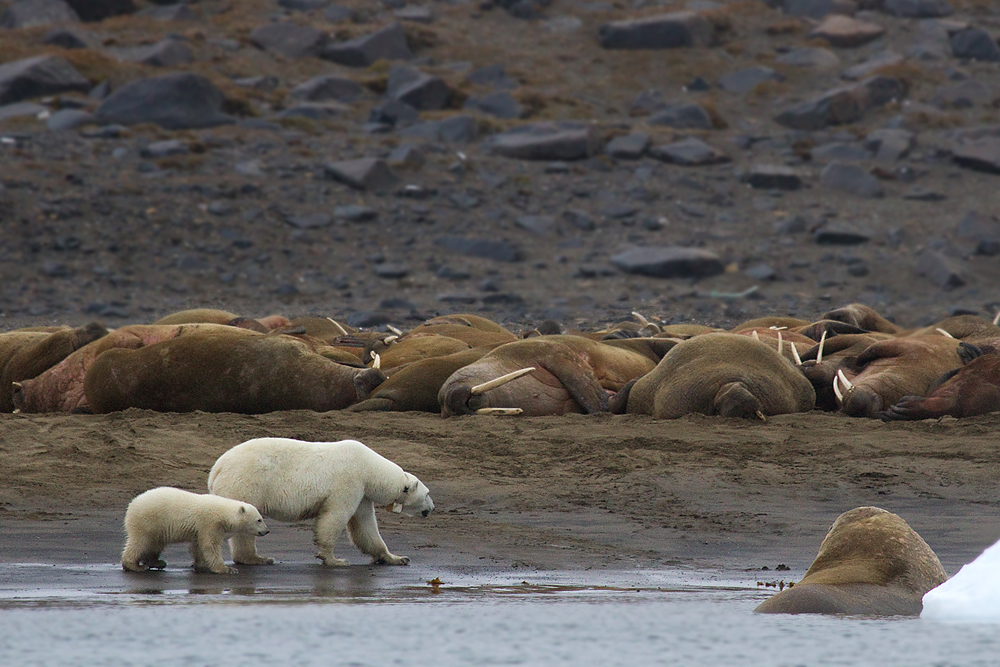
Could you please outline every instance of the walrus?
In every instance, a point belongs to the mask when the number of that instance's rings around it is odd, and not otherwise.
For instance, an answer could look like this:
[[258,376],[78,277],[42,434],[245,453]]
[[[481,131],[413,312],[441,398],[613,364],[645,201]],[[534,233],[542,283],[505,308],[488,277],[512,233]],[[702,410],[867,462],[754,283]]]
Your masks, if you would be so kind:
[[842,412],[850,416],[875,418],[886,408],[894,404],[904,396],[924,395],[931,384],[944,373],[962,365],[965,352],[958,340],[940,334],[896,338],[875,343],[856,356],[853,369],[839,369],[832,382]]
[[[408,335],[399,339],[379,352],[379,368],[391,376],[391,370],[419,360],[447,355],[469,349],[471,345],[458,339],[438,334],[418,334]],[[373,350],[369,350],[367,362],[371,364],[377,353]]]
[[502,326],[482,317],[469,314],[457,314],[437,317],[425,321],[399,337],[400,341],[408,336],[418,334],[437,334],[454,338],[466,343],[471,347],[489,344],[512,342],[518,340],[517,336]]
[[14,354],[3,364],[0,376],[0,411],[11,412],[15,407],[13,401],[14,383],[33,378],[45,372],[79,349],[107,335],[108,331],[102,323],[92,322],[80,327],[63,329],[39,336],[32,341],[18,347]]
[[841,514],[833,524],[821,545],[818,554],[801,581],[767,599],[755,609],[755,613],[804,613],[870,615],[919,615],[922,609],[922,598],[925,593],[944,582],[947,576],[937,556],[924,540],[897,515],[876,507],[859,507]]
[[886,421],[897,420],[915,420],[933,418],[949,415],[958,418],[968,417],[1000,411],[1000,354],[990,353],[979,356],[961,367],[944,375],[926,397],[914,396],[904,396],[877,416]]
[[194,333],[134,349],[111,349],[99,355],[91,365],[84,380],[84,391],[91,410],[96,413],[114,412],[133,407],[166,412],[229,412],[251,414],[300,409],[322,412],[344,408],[366,397],[386,376],[376,369],[351,367],[336,363],[312,351],[307,344],[288,336],[235,335],[238,329],[227,328]]
[[830,320],[842,322],[871,332],[879,332],[895,334],[902,332],[902,328],[888,320],[868,305],[854,303],[829,311],[821,315],[821,320]]
[[822,337],[818,343],[801,355],[800,369],[813,386],[816,393],[816,408],[826,411],[839,411],[840,404],[833,389],[833,381],[839,370],[849,369],[853,376],[856,357],[873,344],[885,340],[893,339],[892,335],[878,332],[839,334],[831,338]]
[[707,333],[679,343],[665,355],[654,370],[623,387],[612,400],[609,408],[613,413],[646,414],[663,419],[674,419],[690,413],[748,418],[813,410],[816,394],[811,384],[794,365],[769,346],[748,336],[726,333]]
[[[484,409],[518,409],[528,416],[553,415],[582,412],[587,414],[606,411],[608,406],[608,391],[616,391],[632,379],[652,370],[657,363],[645,354],[572,335],[554,335],[533,337],[498,346],[479,360],[456,371],[442,386],[438,397],[443,416],[475,413]],[[499,383],[500,378],[507,378],[507,383]]]

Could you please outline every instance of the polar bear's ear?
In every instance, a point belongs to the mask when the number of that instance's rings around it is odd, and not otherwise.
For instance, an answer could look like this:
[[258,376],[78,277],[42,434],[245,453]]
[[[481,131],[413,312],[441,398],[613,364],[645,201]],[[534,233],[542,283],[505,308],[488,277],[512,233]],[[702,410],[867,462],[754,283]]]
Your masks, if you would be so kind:
[[240,513],[242,514],[246,513],[246,506],[244,505],[240,505]]

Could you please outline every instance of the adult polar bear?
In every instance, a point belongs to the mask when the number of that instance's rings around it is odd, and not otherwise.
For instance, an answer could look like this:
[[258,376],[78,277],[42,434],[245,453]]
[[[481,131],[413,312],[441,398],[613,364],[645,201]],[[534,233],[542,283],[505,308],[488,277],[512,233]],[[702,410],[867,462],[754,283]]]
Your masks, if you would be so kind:
[[[358,441],[309,442],[285,438],[264,437],[247,441],[232,448],[220,456],[211,469],[208,481],[209,492],[252,504],[265,516],[283,521],[297,521],[315,518],[314,535],[318,550],[317,557],[327,566],[345,566],[348,561],[334,557],[335,542],[346,528],[353,544],[376,564],[407,565],[410,559],[390,553],[379,532],[374,511],[375,506],[391,506],[392,511],[426,516],[435,508],[428,489],[419,479]],[[274,559],[258,555],[254,536],[235,535],[231,541],[234,562],[245,564],[272,564]]]

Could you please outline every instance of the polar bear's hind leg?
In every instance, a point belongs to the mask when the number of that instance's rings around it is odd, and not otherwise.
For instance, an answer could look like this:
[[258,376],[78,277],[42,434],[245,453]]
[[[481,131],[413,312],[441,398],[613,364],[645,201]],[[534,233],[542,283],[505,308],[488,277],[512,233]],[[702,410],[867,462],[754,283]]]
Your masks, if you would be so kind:
[[353,515],[348,522],[348,530],[352,543],[362,552],[372,557],[374,564],[397,565],[406,565],[410,562],[408,557],[397,556],[390,553],[378,529],[373,503],[366,499],[361,502]]

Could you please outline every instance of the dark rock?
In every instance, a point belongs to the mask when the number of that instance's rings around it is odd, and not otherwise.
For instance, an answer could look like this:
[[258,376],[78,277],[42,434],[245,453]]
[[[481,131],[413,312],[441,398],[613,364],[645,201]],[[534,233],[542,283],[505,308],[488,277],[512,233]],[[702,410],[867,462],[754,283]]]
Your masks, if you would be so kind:
[[394,17],[400,20],[427,24],[434,22],[434,15],[431,9],[425,6],[406,6],[393,12]]
[[605,153],[614,158],[632,160],[639,159],[646,151],[650,145],[651,139],[649,133],[639,132],[626,135],[615,137],[608,142],[605,147]]
[[444,293],[436,296],[436,300],[443,303],[473,304],[479,299],[475,295],[464,293]]
[[420,120],[420,112],[410,105],[398,100],[388,100],[373,107],[369,114],[368,122],[384,124],[389,127],[410,125]]
[[73,49],[90,48],[92,39],[89,35],[85,35],[78,30],[70,28],[54,28],[45,35],[42,43],[67,49]]
[[328,227],[333,224],[333,217],[325,213],[315,213],[317,214],[297,215],[290,215],[285,217],[285,221],[290,225],[299,229],[316,229]]
[[348,326],[359,328],[371,328],[393,323],[398,321],[394,316],[388,313],[377,311],[359,311],[348,316],[346,320]]
[[822,245],[856,245],[869,242],[871,237],[866,234],[851,228],[828,224],[815,231],[814,238],[815,243]]
[[834,67],[840,64],[840,58],[834,53],[828,49],[815,47],[794,50],[780,56],[775,59],[776,63],[789,66],[822,69]]
[[334,5],[325,9],[323,13],[324,19],[330,22],[339,23],[358,20],[358,12],[352,8],[338,5]]
[[466,100],[465,108],[472,109],[500,118],[509,119],[521,118],[525,113],[525,108],[507,91],[498,91],[481,97],[470,97]]
[[975,245],[974,250],[975,254],[987,256],[995,256],[1000,254],[1000,222],[995,218],[986,216],[976,211],[968,211],[954,227],[954,234],[956,238],[967,241],[972,241]]
[[701,104],[693,103],[669,105],[655,112],[648,118],[647,123],[655,125],[663,125],[680,129],[695,129],[708,130],[714,127],[711,117]]
[[914,186],[902,194],[902,197],[909,200],[933,202],[941,201],[947,198],[945,194],[918,186]]
[[686,166],[701,166],[725,163],[730,161],[729,156],[704,142],[699,139],[691,137],[675,143],[653,147],[649,151],[649,155],[655,159],[674,164]]
[[438,110],[447,107],[453,94],[451,87],[440,77],[428,74],[407,65],[396,63],[390,69],[387,85],[386,96],[391,99],[405,103],[418,110]]
[[327,44],[321,54],[321,58],[343,65],[353,67],[368,67],[380,59],[391,60],[408,60],[413,58],[413,54],[408,44],[403,26],[397,21],[375,32],[347,41]]
[[596,228],[596,224],[592,216],[585,211],[577,209],[568,209],[562,213],[563,219],[578,229],[585,231],[591,231]]
[[275,90],[280,84],[280,80],[276,77],[267,75],[256,76],[234,79],[233,83],[238,86],[246,88],[250,88],[267,92]]
[[407,138],[422,138],[430,141],[450,143],[468,143],[474,141],[478,136],[478,123],[474,117],[466,115],[456,115],[444,119],[419,123],[398,131],[398,135]]
[[140,157],[148,159],[159,159],[167,157],[190,153],[190,148],[187,142],[180,140],[165,140],[152,143],[146,146],[139,151]]
[[137,13],[137,16],[141,16],[160,21],[194,21],[200,18],[187,4],[175,4],[163,6],[147,8]]
[[701,249],[677,247],[647,247],[628,250],[610,257],[611,263],[626,273],[666,278],[705,278],[723,273],[725,268],[721,259],[714,253]]
[[97,109],[96,114],[103,122],[131,125],[148,122],[155,123],[167,129],[205,128],[234,122],[235,118],[220,112],[224,99],[222,94],[206,77],[188,73],[170,73],[162,76],[131,81],[114,91]]
[[518,262],[523,260],[523,254],[520,249],[505,241],[497,241],[485,239],[468,238],[451,235],[446,235],[435,240],[435,244],[447,250],[469,256],[490,259],[505,262]]
[[807,232],[811,226],[809,220],[799,215],[792,215],[778,221],[774,226],[775,232],[779,235],[795,234]]
[[329,36],[320,30],[307,26],[303,26],[287,22],[277,22],[261,26],[252,31],[250,35],[250,41],[258,48],[280,54],[289,58],[297,58],[320,55],[329,40]]
[[740,94],[749,92],[762,83],[768,81],[781,81],[783,77],[773,69],[768,67],[757,66],[729,73],[718,78],[717,85],[725,91]]
[[363,96],[365,89],[359,84],[350,79],[334,75],[319,75],[290,89],[289,96],[296,99],[315,102],[326,101],[335,101],[347,103],[352,102]]
[[53,113],[46,120],[46,125],[50,130],[57,131],[75,129],[84,125],[96,123],[96,118],[93,113],[78,109],[62,109]]
[[600,148],[600,140],[592,126],[569,122],[541,122],[521,126],[505,132],[494,135],[487,140],[486,144],[492,152],[506,157],[531,160],[575,160],[587,158],[596,153]]
[[841,74],[841,78],[853,81],[860,80],[872,75],[876,70],[901,63],[905,60],[903,56],[892,51],[887,50],[878,52],[873,54],[863,62],[844,70]]
[[882,161],[896,161],[907,156],[914,145],[914,136],[912,132],[900,129],[881,129],[869,133],[865,138],[865,146],[875,153],[875,159]]
[[952,149],[952,158],[955,163],[963,167],[983,172],[1000,174],[1000,136],[986,136],[978,139],[968,139],[955,145]]
[[782,3],[777,3],[782,5],[784,13],[789,15],[819,20],[833,14],[853,15],[857,8],[857,3],[851,0],[786,0]]
[[754,188],[765,189],[790,190],[798,190],[802,185],[802,179],[800,173],[795,169],[779,165],[753,165],[743,176],[741,180]]
[[475,70],[466,77],[466,81],[471,84],[479,86],[488,86],[497,89],[510,89],[515,88],[519,85],[518,82],[508,76],[502,65],[488,65]]
[[409,269],[404,265],[398,263],[388,262],[375,265],[374,272],[378,277],[389,279],[400,279],[409,275]]
[[655,89],[646,89],[639,93],[633,102],[630,109],[630,115],[636,116],[647,115],[666,106],[666,102],[662,92]]
[[304,118],[316,121],[328,120],[339,116],[347,110],[346,106],[336,102],[329,102],[325,103],[305,103],[294,105],[280,111],[274,115],[274,119],[297,118]]
[[552,216],[542,215],[526,215],[515,218],[515,225],[520,228],[543,236],[553,235],[556,231],[556,225],[555,220]]
[[81,19],[77,13],[63,0],[21,0],[10,5],[0,18],[0,28],[18,29],[49,25],[59,23],[79,23]]
[[517,294],[509,292],[496,292],[498,293],[487,294],[482,296],[481,300],[483,304],[504,305],[516,305],[524,302],[524,298]]
[[885,32],[885,28],[877,24],[859,20],[843,15],[830,15],[822,23],[809,33],[809,37],[823,39],[833,46],[839,48],[852,48],[866,44],[882,36]]
[[118,59],[124,61],[159,67],[174,67],[194,61],[194,55],[190,48],[182,41],[169,38],[155,44],[114,49],[110,52]]
[[881,10],[886,13],[894,16],[908,18],[935,18],[949,16],[955,11],[948,0],[884,0]]
[[931,99],[931,103],[941,108],[953,108],[957,109],[968,108],[978,105],[988,105],[994,102],[997,96],[994,92],[978,81],[970,79],[951,85],[943,86],[936,89]]
[[835,143],[824,144],[814,147],[809,151],[809,155],[812,160],[818,162],[841,161],[860,161],[872,159],[872,152],[865,147],[854,143],[850,143],[834,142]]
[[325,8],[330,4],[331,0],[278,0],[278,4],[283,7],[295,11],[312,11]]
[[701,47],[710,46],[715,43],[715,32],[711,23],[702,15],[689,11],[681,11],[638,19],[613,22],[600,26],[598,35],[601,46],[606,49],[663,49],[683,47]]
[[771,281],[776,280],[778,276],[776,270],[768,264],[757,264],[746,268],[743,272],[744,274],[758,281]]
[[367,222],[377,219],[378,215],[377,210],[372,207],[354,204],[335,206],[333,213],[334,220],[343,220],[353,222]]
[[80,20],[87,22],[101,21],[109,17],[131,14],[136,12],[136,6],[132,0],[63,0],[76,13]]
[[[426,157],[423,151],[419,148],[410,144],[404,144],[393,149],[386,158],[389,165],[396,168],[413,169],[418,169],[426,163]],[[415,198],[422,198],[420,197],[414,197],[412,191],[403,195]],[[424,188],[419,188],[424,192],[427,192]]]
[[952,289],[963,286],[966,282],[961,271],[952,260],[941,253],[927,248],[917,258],[915,267],[917,274],[927,279],[935,285],[943,289]]
[[898,80],[888,77],[876,76],[857,83],[832,90],[783,112],[775,117],[775,121],[784,126],[801,130],[817,130],[833,125],[851,123],[863,117],[866,112],[903,96],[904,88]]
[[1000,61],[1000,47],[992,36],[984,30],[972,27],[960,31],[951,36],[950,41],[953,55],[957,58],[993,62]]
[[360,190],[370,190],[378,192],[392,190],[398,183],[398,178],[393,170],[388,166],[384,160],[376,158],[363,158],[354,160],[330,162],[324,165],[324,171],[327,177]]
[[882,197],[884,193],[882,186],[878,179],[860,166],[831,161],[822,171],[820,175],[820,183],[824,186],[861,197],[872,198]]
[[0,105],[7,104],[36,97],[74,91],[84,92],[90,89],[90,82],[79,73],[64,59],[58,56],[41,55],[0,65]]

